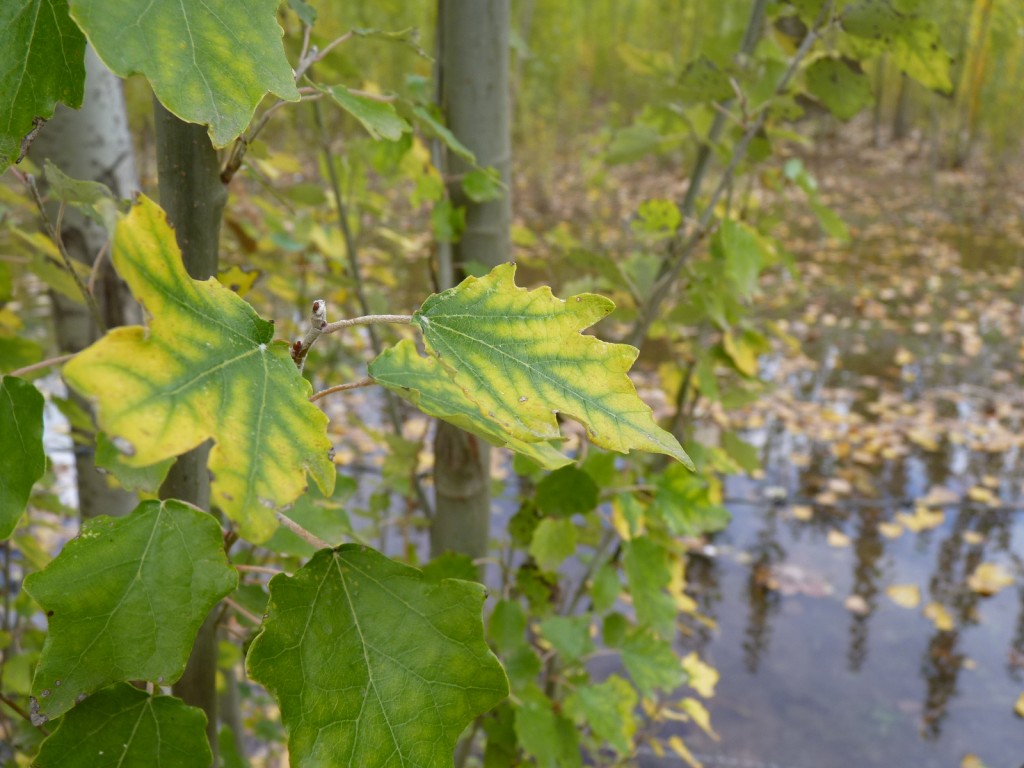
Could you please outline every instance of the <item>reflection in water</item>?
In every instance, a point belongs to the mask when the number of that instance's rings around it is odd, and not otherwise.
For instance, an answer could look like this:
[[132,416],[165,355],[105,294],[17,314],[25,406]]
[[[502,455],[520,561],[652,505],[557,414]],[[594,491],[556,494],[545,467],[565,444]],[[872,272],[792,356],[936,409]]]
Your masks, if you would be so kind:
[[776,589],[774,568],[785,560],[786,552],[778,542],[778,508],[771,504],[762,516],[763,523],[755,544],[749,551],[752,557],[746,592],[749,611],[743,642],[744,660],[747,670],[752,674],[757,672],[762,654],[769,642],[771,617],[778,612],[781,602],[780,596]]
[[879,529],[879,523],[884,519],[882,510],[875,507],[861,509],[858,518],[859,529],[854,542],[854,575],[851,593],[860,601],[851,612],[847,658],[848,670],[858,673],[867,658],[870,618],[876,607],[881,571],[879,561],[885,551],[884,542]]

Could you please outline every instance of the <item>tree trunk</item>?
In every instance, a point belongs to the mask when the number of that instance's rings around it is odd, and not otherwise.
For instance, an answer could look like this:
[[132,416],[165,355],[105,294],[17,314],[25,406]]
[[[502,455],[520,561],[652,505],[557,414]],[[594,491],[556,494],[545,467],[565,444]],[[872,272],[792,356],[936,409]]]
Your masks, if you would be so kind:
[[[475,155],[480,166],[497,168],[504,182],[509,185],[511,150],[509,121],[509,0],[439,0],[437,25],[440,42],[440,103],[448,126]],[[481,558],[488,550],[490,511],[489,444],[447,424],[439,422],[435,445],[434,474],[436,501],[431,531],[431,553],[435,556],[450,550]],[[460,179],[472,169],[459,158],[449,155],[446,171],[452,202],[466,207],[466,228],[461,240],[450,249],[454,269],[439,268],[439,275],[452,274],[471,261],[493,266],[509,260],[511,205],[509,193],[496,200],[476,204],[463,196]]]
[[[154,98],[160,201],[174,229],[185,267],[191,277],[200,280],[209,278],[217,272],[219,235],[227,191],[220,179],[220,164],[205,127],[184,122],[167,111]],[[213,765],[217,765],[217,708],[216,675],[217,647],[216,606],[200,628],[183,676],[173,687],[173,692],[187,703],[202,709],[207,715],[207,734],[214,757]],[[208,443],[181,456],[171,469],[160,491],[161,498],[179,498],[209,511],[210,479],[206,464],[209,447]]]
[[[86,89],[82,109],[74,110],[58,105],[54,116],[36,138],[31,149],[32,160],[41,166],[48,159],[67,175],[77,179],[103,182],[119,197],[130,197],[138,185],[121,81],[100,62],[90,46],[86,48]],[[76,440],[74,444],[79,507],[83,519],[101,514],[116,516],[128,514],[137,504],[135,495],[109,485],[106,478],[95,470],[93,440]],[[99,331],[86,307],[55,292],[51,292],[55,333],[61,353],[78,352],[98,339]],[[114,271],[108,257],[101,266],[95,285],[96,300],[107,327],[142,322],[140,309]],[[108,234],[103,227],[74,210],[66,208],[61,225],[61,237],[71,257],[91,265],[107,241]],[[72,391],[69,397],[88,412],[91,405]],[[58,204],[48,204],[48,216],[55,222]]]

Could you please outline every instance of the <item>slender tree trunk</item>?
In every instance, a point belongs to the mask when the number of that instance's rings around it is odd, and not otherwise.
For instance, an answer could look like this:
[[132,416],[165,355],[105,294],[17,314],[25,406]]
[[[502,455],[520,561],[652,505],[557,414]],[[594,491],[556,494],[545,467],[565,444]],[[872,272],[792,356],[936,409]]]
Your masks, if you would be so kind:
[[[440,37],[441,104],[448,126],[475,155],[480,166],[497,168],[504,182],[509,184],[511,151],[509,121],[509,0],[438,0],[438,33]],[[431,552],[435,556],[445,551],[455,551],[481,558],[488,550],[490,511],[489,447],[484,441],[441,422],[435,440],[434,474],[436,502],[431,531]],[[493,266],[509,259],[511,207],[510,194],[486,203],[473,203],[462,195],[460,180],[470,169],[460,158],[449,156],[445,174],[450,180],[449,194],[456,205],[466,206],[466,231],[451,252],[454,270],[439,269],[440,275],[450,274],[471,261]]]
[[903,141],[907,136],[909,131],[910,121],[909,77],[905,74],[901,74],[899,84],[899,88],[896,103],[894,109],[894,113],[892,131],[892,137],[894,141]]
[[[192,278],[202,280],[214,275],[217,271],[219,234],[227,193],[220,179],[220,162],[204,127],[183,122],[167,111],[154,98],[160,201],[174,229],[185,267]],[[183,676],[173,687],[173,692],[187,703],[203,709],[208,719],[207,732],[216,765],[217,761],[217,708],[216,675],[217,646],[215,608],[201,626]],[[161,497],[187,501],[209,511],[210,478],[206,465],[209,445],[204,445],[179,457],[161,488]]]
[[[31,156],[40,167],[47,159],[72,178],[103,182],[119,197],[130,197],[138,185],[121,81],[100,62],[90,46],[86,48],[86,90],[82,109],[74,110],[58,105],[54,118],[48,122],[32,145]],[[85,519],[101,514],[116,516],[128,514],[137,504],[135,495],[109,485],[106,478],[95,470],[93,440],[76,440],[74,444],[80,514]],[[51,291],[56,340],[62,353],[78,352],[98,339],[100,333],[85,306]],[[141,311],[112,268],[109,258],[104,260],[95,283],[95,296],[107,327],[141,322]],[[61,237],[72,258],[92,265],[109,235],[103,227],[69,207],[62,217]],[[88,411],[91,407],[84,398],[71,391],[70,398]],[[50,219],[55,221],[58,206],[54,203],[48,206]]]

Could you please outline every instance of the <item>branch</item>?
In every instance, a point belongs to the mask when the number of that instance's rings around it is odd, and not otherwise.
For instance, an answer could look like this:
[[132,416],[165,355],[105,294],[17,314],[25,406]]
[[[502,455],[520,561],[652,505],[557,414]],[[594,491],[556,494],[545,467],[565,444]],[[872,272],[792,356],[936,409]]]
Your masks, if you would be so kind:
[[313,301],[311,312],[309,327],[303,339],[295,341],[291,349],[291,355],[301,374],[305,360],[310,348],[320,336],[327,325],[326,316],[326,302],[321,299]]
[[75,357],[76,353],[70,353],[41,361],[12,371],[3,375],[12,376],[22,376],[27,373],[53,366],[62,364],[70,360]]
[[230,598],[226,597],[222,599],[225,604],[253,623],[258,626],[262,624],[263,618],[253,613]]
[[286,572],[279,569],[263,566],[239,564],[233,564],[233,566],[237,571],[242,572],[260,573],[272,575],[277,575]]
[[276,516],[280,523],[316,549],[331,549],[332,545],[316,536],[304,528],[296,522],[282,513],[277,511]]
[[320,391],[316,393],[309,398],[310,402],[314,402],[336,392],[346,391],[375,385],[376,383],[371,377],[366,377],[357,381],[339,385],[336,385]]
[[44,726],[35,724],[30,715],[15,701],[0,691],[0,702],[8,706],[13,711],[28,722],[33,724],[39,731],[48,736],[49,732]]
[[412,324],[412,315],[386,315],[368,315],[360,317],[340,320],[324,325],[321,329],[322,334],[332,333],[343,328],[357,326],[380,324]]

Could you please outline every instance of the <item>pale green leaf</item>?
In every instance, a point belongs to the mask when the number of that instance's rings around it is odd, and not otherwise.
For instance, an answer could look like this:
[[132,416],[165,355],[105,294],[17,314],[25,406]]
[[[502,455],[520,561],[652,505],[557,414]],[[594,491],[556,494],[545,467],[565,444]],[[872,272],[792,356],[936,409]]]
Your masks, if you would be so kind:
[[508,653],[518,648],[524,644],[526,635],[527,621],[522,606],[518,601],[510,600],[502,600],[495,606],[489,621],[488,634],[496,648],[503,653]]
[[97,403],[97,421],[132,466],[148,466],[180,454],[212,438],[216,441],[209,458],[213,501],[238,525],[243,536],[257,543],[266,540],[278,525],[272,509],[290,504],[305,491],[307,471],[327,495],[332,491],[336,475],[326,431],[327,417],[308,400],[312,387],[299,375],[286,343],[273,341],[273,324],[260,318],[246,302],[214,279],[195,282],[184,270],[175,238],[162,210],[144,196],[116,228],[112,252],[114,266],[152,318],[149,328],[125,327],[114,329],[64,367],[67,382]]
[[173,683],[183,671],[198,629],[212,607],[237,586],[237,575],[227,562],[221,529],[215,517],[179,501],[145,501],[125,518],[98,517],[84,523],[82,530],[43,571],[29,575],[23,586],[48,616],[49,630],[32,685],[34,718],[44,722],[66,712],[81,697],[117,681],[146,680],[160,685]]
[[426,108],[421,106],[413,107],[412,113],[418,124],[431,136],[438,138],[452,152],[470,164],[476,164],[475,155],[463,144],[456,137],[445,125]]
[[262,630],[250,647],[246,663],[251,677],[266,686],[278,700],[288,734],[292,766],[348,765],[361,767],[413,765],[425,768],[450,768],[456,739],[473,718],[497,704],[508,692],[506,676],[484,641],[480,614],[485,594],[483,586],[455,580],[431,583],[418,571],[358,545],[345,545],[332,550],[321,550],[294,576],[278,575],[270,583],[271,601]]
[[543,571],[555,571],[563,561],[575,552],[578,534],[575,526],[570,519],[545,518],[537,525],[528,551]]
[[13,532],[25,509],[33,485],[42,476],[45,469],[45,457],[42,440],[43,432],[43,397],[33,385],[17,377],[3,376],[0,380],[0,540],[6,540]]
[[343,85],[335,86],[318,86],[320,90],[330,95],[339,106],[358,120],[375,140],[385,139],[396,142],[403,134],[412,130],[410,124],[396,113],[394,105],[354,93]]
[[663,520],[672,534],[680,536],[695,536],[723,530],[731,520],[730,512],[720,503],[720,494],[713,493],[709,481],[703,477],[671,466],[657,478],[657,491],[649,509],[650,515]]
[[158,766],[162,768],[192,768],[210,765],[213,759],[205,732],[206,718],[202,711],[170,696],[152,696],[126,683],[122,683],[101,690],[73,709],[63,718],[59,726],[42,744],[33,764],[36,768],[97,768],[103,766]]
[[377,382],[410,401],[425,413],[453,424],[485,440],[492,445],[506,447],[529,458],[545,469],[556,469],[568,464],[572,461],[546,442],[528,442],[511,435],[498,423],[485,417],[479,407],[453,382],[448,374],[434,358],[426,358],[418,354],[412,341],[407,339],[386,350],[368,365],[370,376]]
[[547,287],[529,291],[514,285],[515,264],[502,264],[484,278],[469,277],[454,288],[428,298],[413,319],[423,332],[426,347],[450,372],[456,384],[478,404],[487,417],[500,423],[509,433],[527,442],[560,438],[556,413],[562,413],[583,423],[593,443],[622,453],[637,449],[668,454],[691,468],[692,464],[674,436],[657,426],[650,408],[640,400],[627,374],[638,353],[632,346],[604,342],[581,332],[611,312],[614,306],[610,300],[591,294],[581,294],[564,301],[555,298]]
[[101,60],[120,77],[141,73],[148,79],[157,97],[168,110],[185,121],[208,125],[211,139],[217,147],[225,146],[246,129],[258,104],[268,92],[290,101],[300,99],[281,39],[283,33],[275,18],[280,0],[255,0],[210,4],[203,0],[121,0],[113,3],[102,0],[71,0],[71,15],[86,34]]
[[596,737],[605,741],[621,755],[626,756],[633,753],[633,739],[636,733],[637,723],[634,711],[638,703],[637,692],[627,681],[616,675],[612,675],[600,684],[579,686],[566,704],[569,708],[580,710],[584,721]]
[[669,641],[655,637],[647,631],[633,631],[627,635],[622,645],[621,651],[623,664],[637,688],[647,697],[656,690],[671,691],[676,689],[684,682],[685,676],[679,659]]
[[546,618],[540,622],[541,633],[545,638],[566,661],[577,661],[595,649],[590,633],[590,620],[587,615],[581,616],[553,616]]
[[524,751],[535,759],[538,768],[575,768],[582,764],[579,750],[577,729],[569,719],[554,711],[551,702],[535,684],[531,683],[526,689],[517,695],[518,701],[515,708],[515,731],[518,742]]
[[69,17],[67,0],[6,0],[0,4],[0,130],[0,172],[20,158],[23,139],[33,130],[36,117],[45,120],[51,118],[58,101],[74,108],[80,108],[84,93],[85,70],[84,66],[85,38]]

